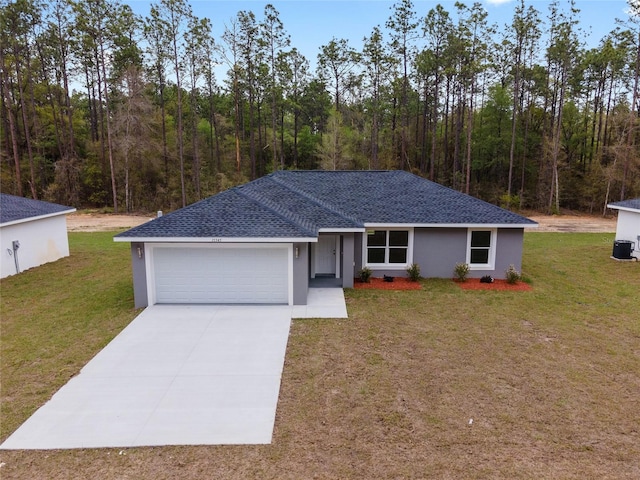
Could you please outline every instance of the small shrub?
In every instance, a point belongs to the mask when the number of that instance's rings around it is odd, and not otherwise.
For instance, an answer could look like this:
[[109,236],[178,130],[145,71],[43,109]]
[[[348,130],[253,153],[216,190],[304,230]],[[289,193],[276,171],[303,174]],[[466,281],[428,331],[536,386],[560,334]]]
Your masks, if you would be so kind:
[[457,263],[454,268],[454,272],[455,276],[456,279],[463,282],[466,281],[470,268],[468,264],[466,263]]
[[519,281],[521,280],[521,276],[520,272],[516,270],[514,265],[512,264],[511,264],[505,273],[505,278],[508,284],[515,284]]
[[364,283],[369,283],[371,278],[372,272],[368,267],[363,267],[358,273],[360,280]]
[[410,281],[417,282],[420,278],[420,266],[417,264],[413,263],[406,269]]
[[510,195],[506,193],[501,195],[499,200],[501,208],[510,209],[518,209],[520,205],[521,201],[518,195]]

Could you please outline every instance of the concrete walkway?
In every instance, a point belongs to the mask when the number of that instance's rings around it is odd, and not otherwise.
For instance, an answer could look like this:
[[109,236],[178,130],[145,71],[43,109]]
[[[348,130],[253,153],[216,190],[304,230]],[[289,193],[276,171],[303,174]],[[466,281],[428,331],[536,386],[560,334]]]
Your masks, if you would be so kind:
[[291,318],[346,318],[346,308],[342,289],[311,289],[309,305],[302,307],[278,306],[215,306],[157,305],[146,309],[108,345],[1,445],[0,449],[53,449],[176,445],[269,444],[271,440]]

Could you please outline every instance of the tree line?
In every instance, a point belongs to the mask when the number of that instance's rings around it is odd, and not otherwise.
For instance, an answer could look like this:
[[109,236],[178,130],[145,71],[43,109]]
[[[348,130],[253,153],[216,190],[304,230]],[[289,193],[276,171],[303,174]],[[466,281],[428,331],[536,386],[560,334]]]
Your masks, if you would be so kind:
[[[556,212],[563,208],[602,212],[607,202],[640,196],[640,8],[637,0],[629,0],[629,14],[593,48],[585,47],[574,0],[551,2],[546,13],[518,0],[510,25],[491,25],[482,4],[455,3],[452,13],[440,5],[419,13],[411,0],[397,0],[383,26],[374,26],[359,51],[341,37],[319,47],[316,69],[292,44],[275,6],[267,3],[260,17],[245,9],[226,21],[222,38],[213,38],[212,19],[195,17],[187,0],[158,0],[144,19],[118,0],[4,0],[0,7],[0,139],[0,187],[3,192],[83,207],[110,207],[116,212],[171,210],[279,169],[403,169],[502,206]],[[216,78],[222,64],[227,74]]]

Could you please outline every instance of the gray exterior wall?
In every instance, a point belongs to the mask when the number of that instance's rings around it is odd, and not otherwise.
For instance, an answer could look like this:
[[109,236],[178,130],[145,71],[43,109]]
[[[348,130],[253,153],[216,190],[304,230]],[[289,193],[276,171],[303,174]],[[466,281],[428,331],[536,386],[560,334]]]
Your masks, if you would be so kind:
[[[146,255],[144,243],[132,242],[131,245],[131,252],[134,294],[134,304],[135,308],[140,308],[148,306],[148,298],[145,259]],[[138,252],[138,248],[140,248],[140,255]]]
[[359,271],[362,269],[362,251],[363,233],[354,233],[354,260],[355,264],[354,271],[354,276],[357,276]]
[[354,254],[355,250],[354,241],[354,233],[344,233],[342,236],[342,242],[341,249],[342,257],[341,274],[343,282],[343,288],[353,288],[355,272],[354,267]]
[[414,243],[413,247],[414,257],[414,262],[420,266],[421,276],[427,278],[453,278],[455,264],[466,260],[467,228],[415,228],[414,233]]
[[498,229],[496,251],[495,270],[491,273],[484,273],[491,275],[496,278],[505,278],[505,273],[511,263],[520,273],[522,270],[522,257],[523,251],[524,229]]
[[[309,269],[310,247],[309,243],[294,243],[293,246],[294,251],[293,266],[293,301],[294,305],[306,305],[307,301],[309,278]],[[295,257],[295,248],[298,248],[298,258]]]
[[[420,266],[421,275],[426,278],[453,278],[455,263],[466,262],[468,228],[416,228],[414,232],[413,255],[414,262]],[[512,264],[521,272],[523,245],[523,229],[510,229],[498,229],[496,237],[496,252],[494,270],[471,270],[469,276],[475,279],[489,274],[495,278],[504,278],[506,269]],[[362,233],[357,233],[354,238],[355,276],[362,267]],[[375,278],[387,275],[402,277],[408,276],[405,270],[376,270],[372,271]]]
[[[422,276],[426,278],[453,278],[455,263],[466,262],[467,240],[468,228],[422,228],[414,230],[414,261],[420,265]],[[469,271],[469,277],[474,278],[490,275],[496,278],[505,278],[505,272],[511,263],[517,270],[521,270],[523,246],[523,237],[524,229],[498,229],[496,235],[496,250],[494,270],[473,270]]]

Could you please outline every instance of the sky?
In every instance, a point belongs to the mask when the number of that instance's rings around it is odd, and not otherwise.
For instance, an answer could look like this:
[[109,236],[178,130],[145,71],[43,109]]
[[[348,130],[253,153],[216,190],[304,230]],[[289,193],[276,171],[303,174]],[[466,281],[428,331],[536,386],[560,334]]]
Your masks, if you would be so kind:
[[[382,0],[267,0],[188,0],[196,16],[209,18],[212,22],[214,38],[219,44],[225,27],[242,10],[253,11],[257,21],[262,21],[265,5],[271,3],[278,12],[285,31],[290,35],[292,47],[296,47],[310,62],[313,69],[321,46],[328,44],[333,39],[347,39],[351,47],[361,52],[364,38],[370,36],[373,28],[379,25],[384,31],[384,24],[391,14],[394,1]],[[615,18],[628,19],[626,0],[576,0],[576,7],[581,10],[578,15],[579,25],[585,32],[583,39],[589,48],[596,47],[604,36],[616,28]],[[488,22],[497,24],[500,30],[511,23],[518,0],[480,0],[488,14]],[[413,0],[414,9],[421,18],[439,3],[452,15],[455,11],[455,0]],[[139,15],[148,16],[150,5],[160,1],[136,0],[121,0],[128,5]],[[525,5],[531,5],[539,11],[541,19],[545,20],[548,14],[549,0],[525,0]],[[567,8],[568,0],[560,0],[561,9]],[[475,0],[461,0],[470,7]]]

